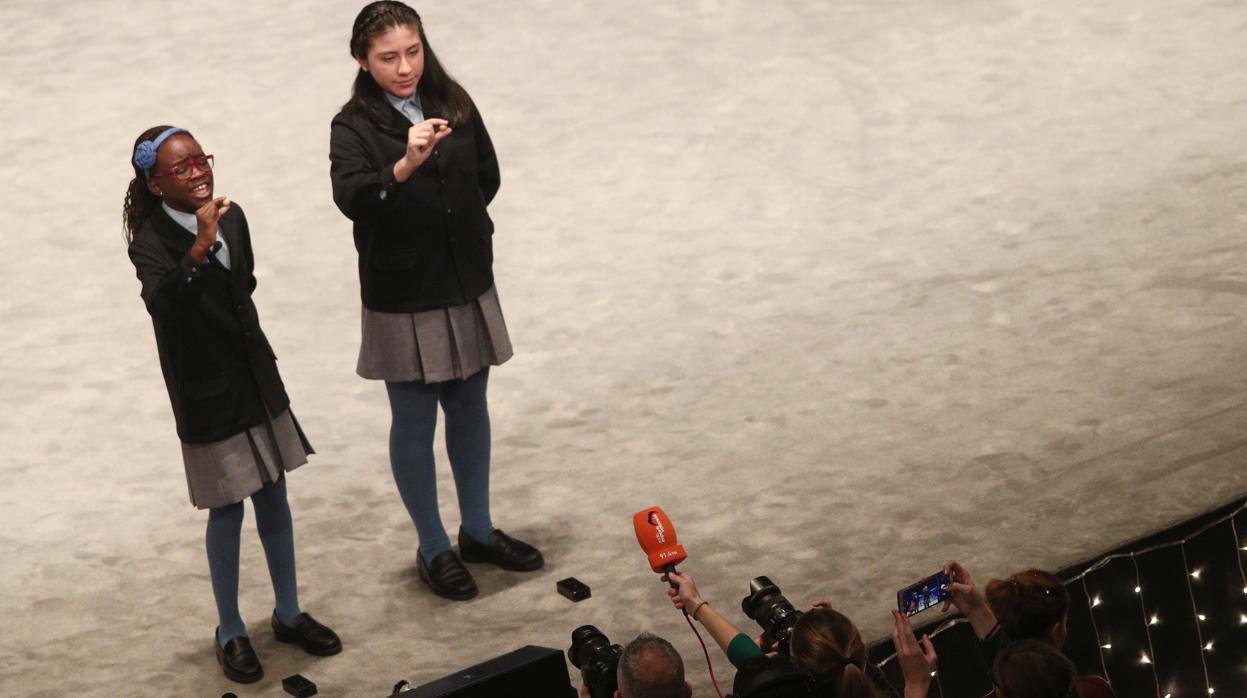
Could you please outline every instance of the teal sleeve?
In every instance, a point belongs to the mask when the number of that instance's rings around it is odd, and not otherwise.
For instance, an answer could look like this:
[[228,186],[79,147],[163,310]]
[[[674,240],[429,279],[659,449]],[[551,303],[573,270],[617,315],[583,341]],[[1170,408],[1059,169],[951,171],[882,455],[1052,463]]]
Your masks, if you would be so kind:
[[744,633],[740,633],[731,640],[727,649],[727,655],[731,663],[738,669],[742,667],[745,662],[755,657],[762,656],[763,652],[751,638]]

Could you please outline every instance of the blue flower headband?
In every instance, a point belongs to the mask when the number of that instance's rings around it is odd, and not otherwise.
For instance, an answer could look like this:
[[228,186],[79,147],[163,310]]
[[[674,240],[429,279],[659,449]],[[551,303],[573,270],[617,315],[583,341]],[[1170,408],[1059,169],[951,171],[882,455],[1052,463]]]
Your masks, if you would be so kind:
[[184,128],[172,127],[162,132],[153,140],[143,141],[136,146],[133,160],[135,165],[143,169],[145,179],[150,178],[150,170],[157,160],[157,151],[159,147],[167,138],[178,133],[188,133]]

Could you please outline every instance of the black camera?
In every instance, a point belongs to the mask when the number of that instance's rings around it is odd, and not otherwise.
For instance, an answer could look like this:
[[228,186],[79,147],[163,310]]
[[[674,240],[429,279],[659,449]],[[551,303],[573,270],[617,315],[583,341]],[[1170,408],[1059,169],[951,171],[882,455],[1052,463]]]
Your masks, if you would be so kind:
[[624,649],[619,645],[610,643],[609,639],[593,625],[583,625],[574,630],[571,635],[572,643],[567,652],[568,658],[575,667],[581,671],[582,681],[588,688],[592,698],[611,698],[617,689],[617,666]]
[[782,594],[779,588],[767,576],[760,576],[749,581],[749,593],[741,602],[742,610],[746,616],[758,623],[763,630],[764,638],[775,645],[781,653],[787,654],[791,634],[801,614]]

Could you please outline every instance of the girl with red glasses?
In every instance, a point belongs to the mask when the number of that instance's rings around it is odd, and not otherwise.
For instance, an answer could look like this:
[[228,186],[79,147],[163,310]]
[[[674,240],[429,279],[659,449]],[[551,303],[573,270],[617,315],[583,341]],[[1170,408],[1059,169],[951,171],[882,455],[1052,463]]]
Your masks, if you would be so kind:
[[256,281],[249,229],[242,209],[224,197],[214,196],[213,160],[187,130],[160,125],[142,133],[135,142],[132,161],[134,172],[124,204],[124,226],[145,305],[152,318],[161,366],[173,410],[191,502],[208,512],[206,543],[211,580],[219,617],[214,646],[226,678],[246,684],[261,679],[264,671],[250,643],[238,608],[239,552],[244,498],[251,500],[277,601],[270,622],[278,641],[294,643],[313,655],[336,655],[342,648],[337,634],[301,610],[298,599],[291,516],[286,493],[285,473],[305,463],[313,450],[294,417],[268,341],[262,331],[252,296]]

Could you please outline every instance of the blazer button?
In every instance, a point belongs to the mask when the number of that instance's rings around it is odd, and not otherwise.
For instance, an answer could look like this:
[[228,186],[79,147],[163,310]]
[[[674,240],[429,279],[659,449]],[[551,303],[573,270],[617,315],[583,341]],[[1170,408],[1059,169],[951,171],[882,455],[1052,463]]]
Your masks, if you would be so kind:
[[452,215],[453,212],[451,208],[447,208],[446,211],[448,215]]

